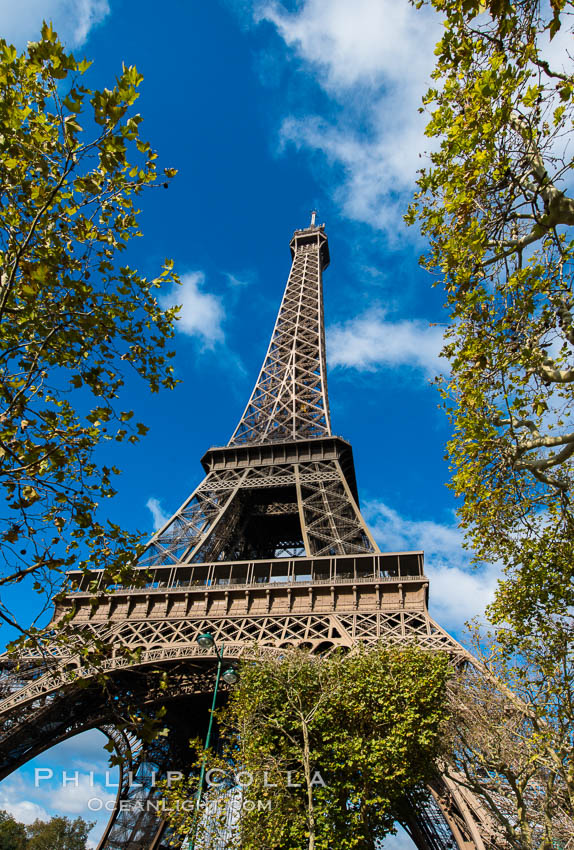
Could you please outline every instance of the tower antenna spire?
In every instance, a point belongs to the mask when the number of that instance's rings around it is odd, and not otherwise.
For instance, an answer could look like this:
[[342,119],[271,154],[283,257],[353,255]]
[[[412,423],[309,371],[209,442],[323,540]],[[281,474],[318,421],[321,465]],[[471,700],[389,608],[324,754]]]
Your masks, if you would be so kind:
[[317,212],[312,210],[310,227],[295,231],[290,243],[292,265],[270,344],[258,378],[244,413],[231,439],[230,444],[279,442],[289,440],[305,440],[331,435],[325,355],[322,282],[322,273],[329,263],[328,239],[323,229],[315,224]]

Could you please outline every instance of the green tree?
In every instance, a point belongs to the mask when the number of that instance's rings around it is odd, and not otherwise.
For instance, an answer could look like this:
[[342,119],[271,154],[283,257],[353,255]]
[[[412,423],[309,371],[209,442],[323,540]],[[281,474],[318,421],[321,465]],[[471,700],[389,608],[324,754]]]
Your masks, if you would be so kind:
[[574,68],[565,47],[572,30],[572,1],[431,0],[445,22],[434,75],[437,85],[426,94],[425,106],[431,114],[426,133],[440,142],[419,178],[419,191],[406,219],[420,221],[431,247],[422,263],[443,282],[451,317],[444,350],[451,369],[441,386],[455,429],[449,445],[454,489],[463,500],[459,515],[477,559],[499,561],[506,570],[488,614],[495,629],[482,675],[467,675],[455,686],[450,763],[456,775],[481,796],[510,847],[543,850],[566,845],[574,825],[572,712],[574,676],[571,613],[574,597],[572,578],[574,453],[574,330],[572,277],[574,208],[571,179],[574,106]]
[[[83,81],[90,64],[66,53],[50,25],[43,25],[41,39],[21,54],[0,39],[0,434],[1,540],[0,585],[8,585],[33,575],[36,590],[47,592],[61,584],[62,572],[71,565],[106,569],[112,580],[120,581],[138,549],[138,538],[115,525],[100,521],[97,502],[114,494],[113,477],[119,470],[102,462],[100,448],[107,440],[136,442],[148,429],[119,405],[122,389],[130,374],[139,375],[153,392],[175,385],[165,340],[172,336],[175,310],[161,310],[156,297],[159,287],[175,279],[170,261],[152,281],[118,261],[132,239],[139,236],[137,199],[145,188],[158,184],[155,152],[138,134],[142,117],[132,111],[142,78],[135,68],[124,66],[113,87],[92,91]],[[0,607],[0,617],[28,634],[35,633],[16,621],[5,605]],[[174,169],[164,169],[163,182],[174,175]]]
[[13,816],[4,811],[0,811],[0,850],[26,850],[27,842],[26,830],[23,824],[16,821]]
[[[200,840],[205,848],[222,839],[222,823],[213,831],[213,820],[235,792],[240,804],[240,817],[228,832],[229,846],[250,850],[314,850],[372,848],[375,842],[391,832],[407,792],[415,800],[434,771],[439,745],[449,664],[446,657],[413,647],[394,649],[380,647],[355,650],[351,655],[312,656],[302,651],[291,651],[280,657],[262,654],[241,666],[241,683],[232,690],[227,707],[219,713],[219,725],[224,741],[223,756],[210,759],[209,767],[223,770],[213,778],[222,780],[226,772],[246,779],[240,791],[233,791],[233,777],[218,790],[213,786],[206,796],[208,807],[199,825]],[[171,804],[173,827],[182,834],[190,833],[194,811],[175,806],[175,801],[192,798],[193,784],[186,783],[165,793]]]
[[73,820],[66,817],[54,817],[46,822],[38,820],[26,828],[28,839],[26,850],[86,850],[87,837],[95,822],[87,822],[79,816]]
[[434,74],[439,85],[428,92],[424,102],[431,115],[426,133],[441,143],[430,156],[431,166],[420,171],[419,192],[407,218],[411,222],[419,219],[432,247],[423,264],[443,280],[451,315],[444,352],[450,362],[450,374],[443,382],[444,395],[455,426],[449,448],[455,490],[464,500],[459,514],[478,558],[501,561],[508,571],[491,612],[496,622],[506,619],[520,632],[534,620],[540,629],[548,617],[564,615],[574,602],[572,575],[574,452],[574,330],[572,281],[574,198],[571,192],[574,70],[564,47],[571,28],[572,1],[566,0],[509,2],[469,0],[431,0],[446,22]]

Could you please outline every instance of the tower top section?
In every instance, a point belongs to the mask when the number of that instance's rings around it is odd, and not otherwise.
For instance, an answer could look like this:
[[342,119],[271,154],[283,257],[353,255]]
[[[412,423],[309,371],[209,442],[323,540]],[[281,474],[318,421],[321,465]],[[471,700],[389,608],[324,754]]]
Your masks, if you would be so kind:
[[230,440],[230,444],[291,442],[329,436],[331,432],[326,377],[324,321],[323,316],[322,273],[329,263],[329,247],[324,224],[317,225],[314,210],[309,227],[295,231],[290,242],[292,265],[266,357],[250,399],[240,422]]
[[318,250],[322,270],[326,269],[330,261],[330,257],[327,237],[325,233],[325,224],[316,225],[316,218],[317,213],[314,209],[311,213],[311,221],[308,228],[295,231],[290,242],[291,257],[294,259],[297,252],[312,249]]

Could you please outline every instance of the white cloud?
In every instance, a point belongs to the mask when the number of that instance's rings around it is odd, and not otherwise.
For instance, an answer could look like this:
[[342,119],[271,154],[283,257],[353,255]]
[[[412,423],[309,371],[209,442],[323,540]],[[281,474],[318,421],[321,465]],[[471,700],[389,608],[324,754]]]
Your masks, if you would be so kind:
[[332,367],[340,366],[365,371],[371,371],[381,367],[409,366],[422,370],[427,376],[432,377],[444,370],[446,362],[438,357],[443,344],[443,335],[440,327],[432,326],[426,321],[418,320],[402,320],[394,322],[387,320],[383,311],[375,309],[343,323],[330,326],[327,331],[328,361]]
[[[423,135],[424,122],[414,109],[409,121],[401,110],[389,105],[391,117],[385,115],[385,127],[375,127],[374,133],[360,136],[354,128],[345,125],[334,126],[314,116],[302,118],[288,117],[282,124],[280,135],[282,147],[291,142],[298,148],[320,153],[328,165],[343,167],[342,181],[333,189],[333,197],[348,218],[368,224],[385,232],[390,242],[394,242],[404,233],[405,227],[402,220],[414,188],[415,173],[420,164],[419,153],[426,147]],[[369,120],[375,121],[375,107],[371,105]],[[387,108],[384,99],[380,103],[381,114]]]
[[[0,808],[12,813],[17,820],[29,824],[37,818],[46,821],[55,815],[82,816],[85,820],[96,823],[88,840],[87,847],[96,847],[99,838],[103,832],[110,813],[105,808],[105,802],[115,800],[119,771],[117,767],[109,768],[109,755],[103,748],[107,738],[98,730],[93,729],[76,736],[55,746],[41,754],[6,778],[0,787]],[[101,811],[92,811],[87,804],[91,798],[101,799],[103,807]],[[78,771],[78,787],[73,783],[63,786],[64,770],[71,780]],[[52,777],[39,773],[37,786],[35,782],[35,768],[52,769]],[[93,780],[89,775],[93,770]]]
[[429,602],[431,616],[446,629],[461,631],[465,622],[475,617],[482,617],[486,606],[492,601],[500,573],[498,565],[490,565],[475,570],[470,564],[470,554],[462,547],[463,537],[456,524],[442,524],[427,520],[415,520],[404,518],[381,501],[370,501],[363,506],[363,512],[376,539],[383,551],[404,551],[423,550],[425,554],[425,573],[430,579]]
[[[59,784],[47,794],[47,805],[52,810],[67,815],[79,815],[89,820],[90,808],[87,803],[94,798],[101,802],[106,812],[105,805],[116,798],[116,790],[90,780],[90,776],[78,771],[77,784],[71,783],[65,785]],[[69,771],[69,777],[74,778],[74,771]]]
[[95,774],[104,775],[109,769],[109,753],[103,748],[109,739],[98,729],[91,729],[64,741],[60,743],[36,757],[34,764],[38,766],[55,768],[56,765],[66,765],[73,764],[73,768],[85,772],[94,771]]
[[427,74],[429,61],[421,46],[428,44],[428,13],[417,14],[408,3],[394,0],[355,0],[352,4],[345,0],[306,0],[295,13],[289,14],[279,2],[260,3],[255,13],[256,21],[267,20],[273,24],[288,46],[292,47],[300,56],[315,67],[325,88],[337,91],[342,88],[348,88],[358,83],[376,85],[390,81],[404,85]]
[[29,800],[17,800],[11,799],[9,794],[2,792],[0,794],[0,808],[13,816],[15,820],[26,825],[32,824],[37,819],[45,821],[49,820],[50,816],[46,810],[41,806]]
[[431,615],[443,627],[460,631],[465,623],[476,617],[482,620],[486,608],[493,600],[500,572],[495,564],[479,570],[471,570],[442,563],[439,559],[430,561],[426,571],[430,581],[429,606]]
[[89,772],[81,770],[74,762],[59,770],[54,764],[52,778],[40,779],[37,788],[34,783],[33,775],[19,772],[5,780],[0,791],[0,808],[9,812],[18,820],[26,824],[32,823],[35,819],[48,820],[55,813],[65,815],[80,815],[91,821],[88,801],[93,798],[103,801],[103,812],[106,802],[115,799],[117,789],[111,784],[117,780],[117,769],[110,770],[108,787],[100,779],[101,773],[90,776]]
[[163,509],[159,500],[151,496],[146,503],[146,506],[152,514],[153,519],[154,529],[156,531],[163,527],[170,517]]
[[405,0],[305,0],[291,15],[277,2],[260,3],[255,14],[256,21],[265,20],[273,25],[287,46],[315,75],[318,82],[338,104],[337,123],[330,123],[312,115],[290,115],[285,117],[280,134],[282,145],[289,143],[320,154],[327,165],[342,167],[342,177],[333,190],[334,198],[348,217],[383,230],[391,242],[404,232],[402,217],[413,190],[416,172],[420,165],[419,154],[430,146],[424,135],[425,118],[418,111],[434,62],[434,47],[440,36],[439,17],[427,7],[416,10]]
[[427,520],[412,520],[402,517],[393,509],[380,500],[371,500],[364,505],[363,511],[373,532],[384,551],[404,551],[424,549],[434,556],[439,556],[443,562],[451,564],[468,563],[469,557],[462,547],[463,537],[456,524],[442,524]]
[[78,47],[84,44],[91,29],[104,20],[110,11],[109,0],[21,0],[17,3],[12,0],[0,0],[0,32],[3,38],[20,48],[24,48],[29,40],[35,41],[39,39],[43,19],[51,23],[68,48]]
[[201,291],[205,281],[205,276],[203,272],[197,271],[182,275],[180,286],[174,286],[172,290],[159,298],[160,304],[164,308],[176,305],[181,305],[177,329],[184,334],[200,339],[204,348],[213,349],[216,344],[224,342],[224,332],[222,326],[224,318],[224,312],[220,299],[215,295]]
[[227,278],[228,285],[233,288],[242,288],[250,285],[251,281],[252,275],[251,273],[244,274],[239,277],[231,273],[225,273],[225,277]]

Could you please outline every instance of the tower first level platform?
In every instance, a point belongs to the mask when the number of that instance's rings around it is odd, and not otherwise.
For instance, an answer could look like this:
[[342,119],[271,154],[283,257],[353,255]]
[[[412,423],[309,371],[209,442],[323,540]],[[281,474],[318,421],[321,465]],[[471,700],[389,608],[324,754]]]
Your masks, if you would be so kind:
[[158,648],[158,640],[172,648],[181,642],[193,644],[196,635],[208,626],[221,628],[219,636],[230,650],[232,645],[248,649],[253,642],[272,648],[298,646],[321,652],[337,646],[350,648],[356,641],[402,641],[415,638],[430,646],[454,649],[454,642],[432,622],[427,613],[428,581],[423,572],[423,552],[288,558],[165,566],[150,569],[144,586],[106,588],[96,608],[93,603],[94,590],[87,587],[95,576],[71,574],[76,588],[57,605],[56,616],[73,611],[73,621],[129,646]]

